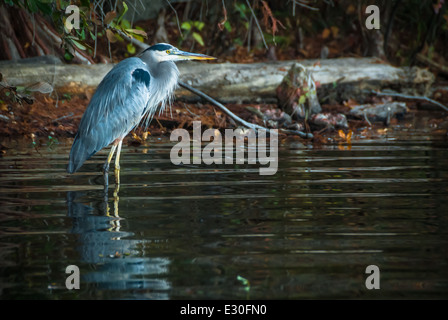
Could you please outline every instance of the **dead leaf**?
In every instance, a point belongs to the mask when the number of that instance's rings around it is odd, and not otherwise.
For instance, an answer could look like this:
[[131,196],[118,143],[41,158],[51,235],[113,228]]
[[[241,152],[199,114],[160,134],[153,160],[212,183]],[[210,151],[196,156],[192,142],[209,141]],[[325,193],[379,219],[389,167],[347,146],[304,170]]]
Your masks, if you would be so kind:
[[48,93],[52,93],[54,89],[52,85],[51,85],[47,82],[38,82],[36,83],[31,85],[27,87],[26,88],[27,91],[36,92],[40,92],[45,94]]
[[115,43],[117,40],[117,38],[116,38],[114,33],[109,29],[106,30],[106,35],[108,39],[111,43]]
[[346,14],[354,14],[356,11],[356,9],[354,5],[351,4],[347,7]]
[[322,33],[322,37],[323,39],[327,39],[330,35],[331,31],[329,30],[331,29],[325,28]]
[[145,37],[143,38],[147,38],[148,37],[146,32],[142,30],[134,29],[125,29],[126,32],[133,34],[139,35]]
[[333,38],[336,38],[337,37],[339,32],[339,28],[337,26],[333,26],[329,29],[331,29],[331,31]]
[[111,11],[107,13],[104,19],[104,23],[107,25],[110,24],[117,15],[117,13],[115,11]]

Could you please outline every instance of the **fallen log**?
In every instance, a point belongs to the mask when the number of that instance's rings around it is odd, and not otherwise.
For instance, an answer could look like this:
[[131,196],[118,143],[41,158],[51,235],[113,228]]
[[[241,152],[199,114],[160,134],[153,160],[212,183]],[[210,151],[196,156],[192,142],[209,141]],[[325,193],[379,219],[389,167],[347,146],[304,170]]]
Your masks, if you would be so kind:
[[[366,95],[365,90],[381,91],[385,89],[391,89],[399,92],[423,95],[428,95],[428,91],[434,81],[434,75],[429,71],[415,67],[395,67],[388,64],[382,63],[375,58],[341,58],[324,60],[304,60],[299,62],[312,71],[314,79],[318,85],[317,91],[318,97],[321,103],[341,102],[350,98],[359,100],[360,104]],[[277,103],[276,89],[296,61],[280,61],[273,62],[246,64],[220,63],[203,63],[191,62],[178,64],[181,76],[181,81],[211,96],[224,103]],[[26,86],[33,83],[45,81],[51,84],[56,88],[74,84],[79,86],[96,87],[113,65],[109,64],[85,65],[74,65],[35,63],[31,64],[23,63],[2,63],[0,65],[0,72],[9,85]],[[200,98],[184,88],[180,87],[176,92],[177,99],[189,101],[196,101]]]

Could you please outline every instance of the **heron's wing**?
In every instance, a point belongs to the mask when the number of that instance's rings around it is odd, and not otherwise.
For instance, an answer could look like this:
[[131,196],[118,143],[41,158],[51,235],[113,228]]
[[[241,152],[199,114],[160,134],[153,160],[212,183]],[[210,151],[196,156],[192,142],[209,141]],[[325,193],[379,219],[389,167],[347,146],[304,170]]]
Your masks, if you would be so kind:
[[146,65],[140,58],[130,58],[124,60],[118,64],[107,74],[98,87],[87,108],[84,114],[78,129],[81,134],[86,134],[95,129],[99,125],[104,125],[103,120],[110,121],[117,118],[123,118],[127,115],[123,120],[130,121],[129,117],[138,114],[137,109],[143,110],[146,106],[149,94],[150,74]]
[[150,74],[146,65],[140,58],[129,58],[119,63],[107,74],[98,87],[87,108],[81,120],[78,131],[70,153],[70,159],[68,169],[69,172],[74,172],[89,158],[94,154],[118,138],[122,138],[140,122],[149,98]]

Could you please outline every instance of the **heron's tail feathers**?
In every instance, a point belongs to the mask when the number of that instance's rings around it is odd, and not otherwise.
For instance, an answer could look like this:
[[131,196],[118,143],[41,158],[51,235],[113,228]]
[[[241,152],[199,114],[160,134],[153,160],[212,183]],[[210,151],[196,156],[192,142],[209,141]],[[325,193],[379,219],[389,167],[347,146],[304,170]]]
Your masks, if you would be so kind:
[[80,138],[77,136],[74,141],[70,152],[69,161],[67,169],[68,174],[69,173],[73,173],[77,171],[83,164],[86,160],[90,158],[94,153],[97,153],[95,151],[89,150],[91,148],[87,148],[82,138]]

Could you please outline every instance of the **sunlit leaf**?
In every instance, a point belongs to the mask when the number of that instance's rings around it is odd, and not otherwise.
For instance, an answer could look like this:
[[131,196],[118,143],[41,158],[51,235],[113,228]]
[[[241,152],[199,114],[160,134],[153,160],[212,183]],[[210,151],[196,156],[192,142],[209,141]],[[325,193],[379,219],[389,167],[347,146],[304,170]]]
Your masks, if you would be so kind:
[[190,22],[186,21],[187,22],[183,22],[181,25],[181,28],[185,30],[191,30],[192,24],[191,26]]
[[299,98],[298,104],[299,103],[300,104],[304,104],[306,101],[306,96],[305,95],[301,95]]
[[195,32],[193,32],[192,35],[195,40],[202,46],[204,46],[204,42],[202,37],[199,33]]
[[139,35],[145,38],[147,38],[147,33],[144,31],[136,29],[126,29],[125,28],[126,32],[133,34],[131,35]]
[[337,37],[339,32],[339,28],[337,26],[333,26],[329,29],[331,29],[332,36],[335,38]]
[[248,292],[250,291],[250,283],[248,279],[247,281],[247,279],[243,277],[238,275],[237,278],[237,280],[241,282],[244,287],[244,290]]
[[195,28],[199,31],[201,31],[205,25],[204,22],[199,21],[195,21],[194,24]]
[[117,24],[121,24],[120,23],[123,17],[126,13],[128,11],[128,7],[126,3],[124,1],[123,3],[123,10],[120,14],[120,15],[117,20]]
[[79,49],[84,51],[85,49],[86,51],[86,46],[85,46],[81,43],[76,40],[72,39],[72,43]]
[[135,46],[131,43],[128,43],[127,46],[127,50],[129,54],[135,54],[136,50]]
[[241,282],[244,286],[246,286],[250,284],[248,280],[245,278],[239,275],[237,276],[237,280]]
[[330,36],[331,32],[329,28],[325,28],[322,33],[322,38],[325,39],[326,39]]

